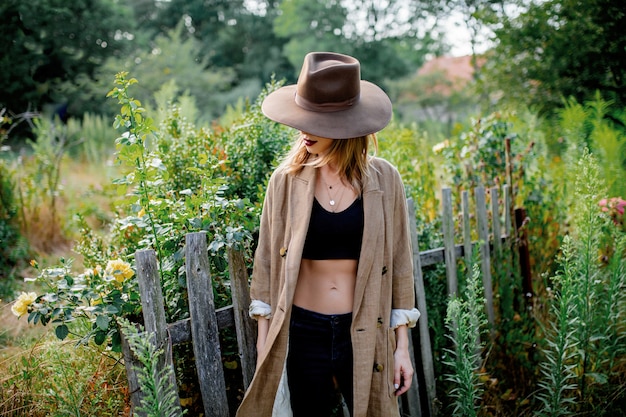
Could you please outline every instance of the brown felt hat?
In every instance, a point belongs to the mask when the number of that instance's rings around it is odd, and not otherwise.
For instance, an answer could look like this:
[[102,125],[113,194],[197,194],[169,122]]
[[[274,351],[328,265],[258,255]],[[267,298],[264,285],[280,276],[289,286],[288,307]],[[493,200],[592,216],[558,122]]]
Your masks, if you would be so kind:
[[262,105],[262,111],[270,119],[310,134],[331,139],[343,139],[359,137],[380,131],[389,123],[392,113],[391,101],[384,91],[374,84],[360,79],[360,62],[351,56],[328,52],[313,52],[307,54],[296,85],[285,86],[268,95]]

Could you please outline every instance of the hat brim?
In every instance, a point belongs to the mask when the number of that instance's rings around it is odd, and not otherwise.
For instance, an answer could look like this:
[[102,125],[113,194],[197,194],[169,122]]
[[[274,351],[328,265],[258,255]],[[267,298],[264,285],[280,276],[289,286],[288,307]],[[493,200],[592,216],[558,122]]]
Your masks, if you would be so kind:
[[390,99],[381,88],[370,82],[361,80],[360,98],[355,104],[344,110],[332,112],[318,112],[304,109],[295,103],[296,85],[285,86],[269,94],[262,103],[262,110],[266,117],[277,122],[316,136],[332,139],[344,139],[360,137],[382,130],[391,120],[392,112],[392,105]]

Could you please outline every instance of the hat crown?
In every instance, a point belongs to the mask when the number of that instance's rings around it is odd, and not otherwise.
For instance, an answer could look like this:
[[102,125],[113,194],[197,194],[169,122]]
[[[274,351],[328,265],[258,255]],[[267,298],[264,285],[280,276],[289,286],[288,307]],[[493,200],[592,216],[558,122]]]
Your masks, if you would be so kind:
[[379,131],[389,123],[392,115],[392,103],[384,91],[376,85],[361,78],[359,61],[353,57],[332,52],[311,52],[305,57],[297,84],[284,86],[270,93],[264,100],[261,107],[264,114],[269,118],[275,121],[307,133],[330,139],[345,139],[361,137]]
[[296,103],[307,110],[323,112],[341,111],[353,105],[359,100],[360,90],[360,64],[358,60],[350,56],[334,53],[323,52],[307,53],[297,84]]

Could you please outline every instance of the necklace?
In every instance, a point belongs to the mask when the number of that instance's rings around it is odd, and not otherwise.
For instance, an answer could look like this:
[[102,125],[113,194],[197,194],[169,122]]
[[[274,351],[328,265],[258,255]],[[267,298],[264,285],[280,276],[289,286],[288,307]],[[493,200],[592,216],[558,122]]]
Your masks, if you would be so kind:
[[323,179],[322,179],[326,187],[327,195],[328,193],[329,202],[330,206],[334,208],[335,204],[339,205],[340,204],[344,194],[345,190],[342,190],[338,201],[335,201],[335,198],[331,195],[331,191],[336,185],[341,184],[341,180],[340,180],[336,183],[332,185],[330,185]]

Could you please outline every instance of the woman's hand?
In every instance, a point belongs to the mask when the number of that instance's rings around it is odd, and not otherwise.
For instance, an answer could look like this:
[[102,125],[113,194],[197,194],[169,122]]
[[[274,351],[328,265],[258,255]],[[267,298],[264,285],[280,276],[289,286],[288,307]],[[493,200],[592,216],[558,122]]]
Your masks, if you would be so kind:
[[397,339],[396,349],[394,353],[394,379],[395,395],[399,396],[405,393],[411,387],[414,371],[408,348],[408,329],[406,325],[397,327],[396,332],[396,341]]

